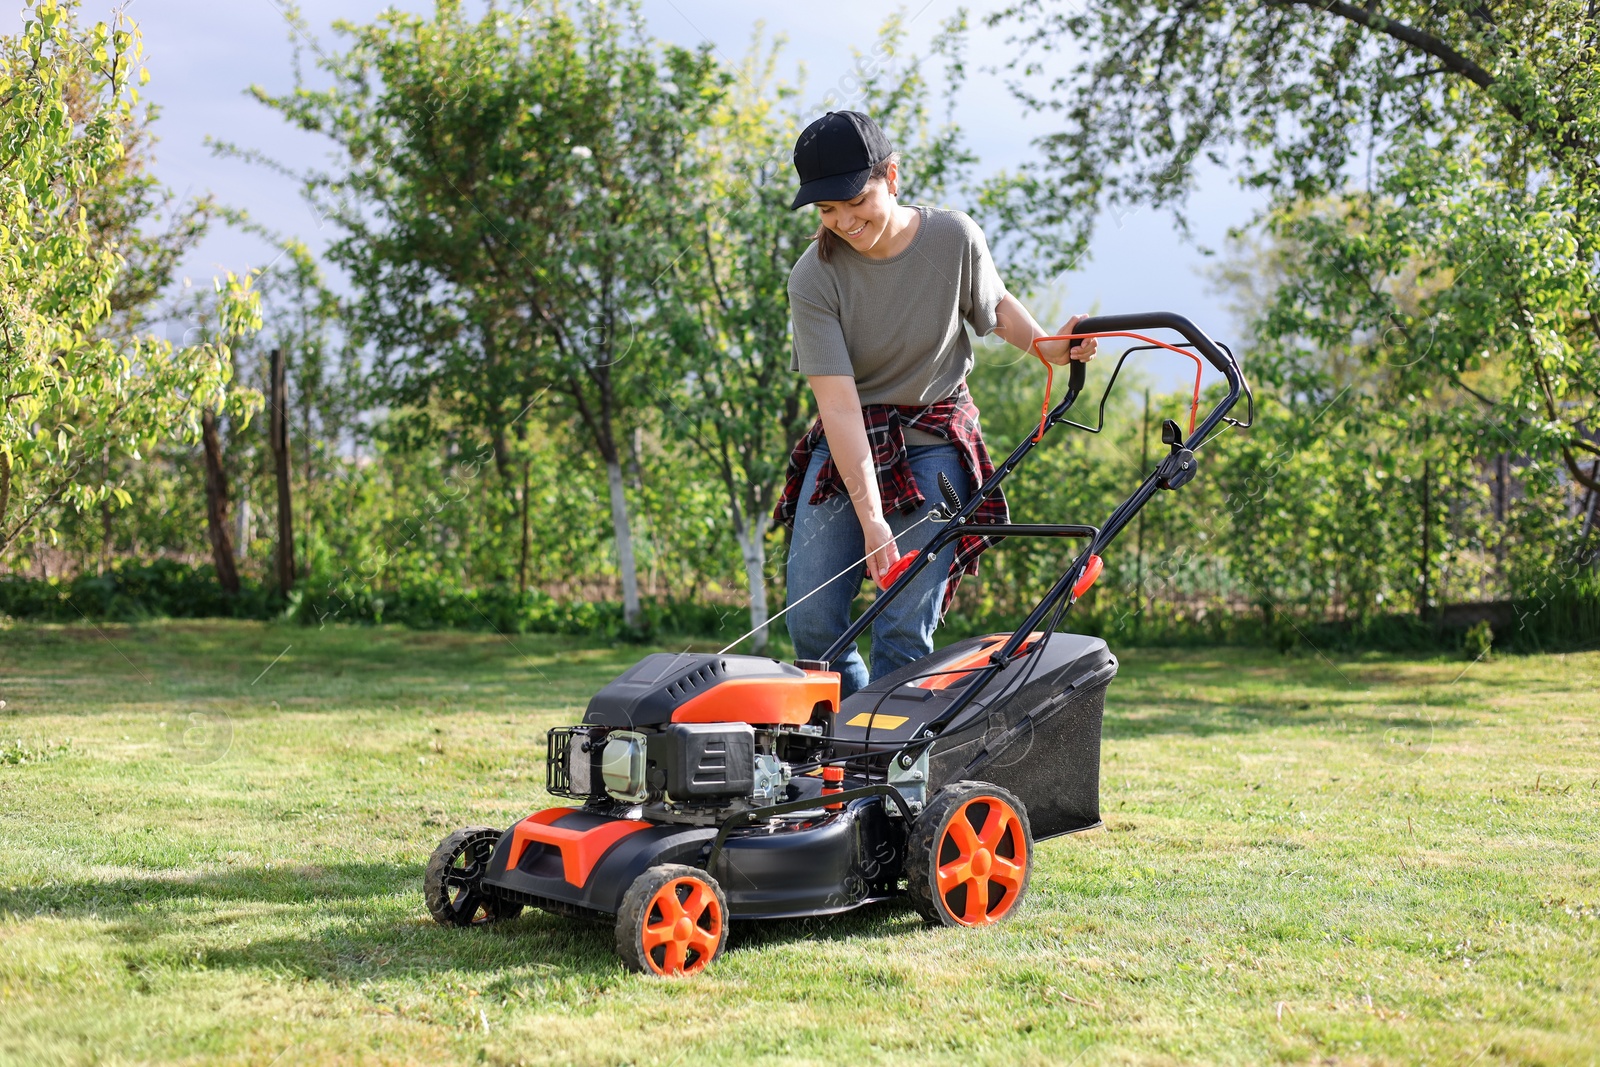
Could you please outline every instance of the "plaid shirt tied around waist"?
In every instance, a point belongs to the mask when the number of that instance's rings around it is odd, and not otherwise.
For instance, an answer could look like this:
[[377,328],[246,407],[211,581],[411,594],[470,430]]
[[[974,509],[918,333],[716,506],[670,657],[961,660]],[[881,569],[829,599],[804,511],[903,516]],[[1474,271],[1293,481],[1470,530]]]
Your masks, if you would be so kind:
[[[876,404],[862,407],[864,424],[885,513],[893,511],[914,512],[924,504],[928,496],[917,486],[907,455],[904,431],[907,427],[933,434],[957,446],[961,461],[974,487],[983,485],[995,470],[981,436],[978,411],[964,383],[950,397],[927,406]],[[775,522],[792,528],[812,454],[825,435],[820,417],[797,443],[790,454],[784,492],[773,513]],[[940,611],[941,618],[949,611],[961,575],[978,573],[978,555],[1002,538],[968,535],[958,538]],[[819,505],[837,494],[848,494],[830,453],[819,469],[817,486],[808,503]],[[1008,523],[1010,514],[1003,492],[998,490],[981,503],[970,521],[982,524]],[[942,497],[935,485],[928,492]]]

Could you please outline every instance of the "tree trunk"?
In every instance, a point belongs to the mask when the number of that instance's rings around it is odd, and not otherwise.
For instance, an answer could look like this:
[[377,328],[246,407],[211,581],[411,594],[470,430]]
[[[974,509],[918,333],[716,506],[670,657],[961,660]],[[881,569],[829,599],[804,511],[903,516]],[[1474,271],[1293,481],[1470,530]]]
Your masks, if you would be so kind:
[[201,425],[204,456],[208,530],[219,584],[228,595],[237,595],[240,590],[239,578],[235,567],[231,534],[228,518],[228,486],[214,412],[209,407],[202,411]]
[[[1583,560],[1588,555],[1588,542],[1595,528],[1597,519],[1597,511],[1600,511],[1600,493],[1590,488],[1583,497],[1583,520],[1578,545],[1579,560]],[[1591,466],[1591,477],[1600,480],[1600,459]],[[1594,562],[1600,563],[1600,554],[1596,554]]]
[[1494,498],[1494,516],[1496,524],[1496,531],[1494,553],[1497,579],[1503,588],[1505,584],[1504,568],[1506,553],[1505,525],[1507,516],[1507,495],[1508,457],[1506,453],[1502,452],[1496,455],[1495,463]]
[[521,540],[519,566],[519,594],[526,594],[528,585],[527,575],[530,549],[531,532],[530,527],[530,480],[531,460],[525,458],[523,463],[521,497]]
[[760,654],[765,651],[768,641],[769,606],[765,586],[765,552],[764,539],[771,515],[757,512],[752,523],[736,520],[735,532],[745,567],[750,606],[750,627],[754,632],[751,639],[753,654]]
[[1497,523],[1503,525],[1506,520],[1507,508],[1507,472],[1508,458],[1505,452],[1497,453],[1496,460],[1494,517]]
[[[310,390],[304,388],[306,382],[302,378],[302,428],[307,437],[304,451],[302,517],[305,527],[307,551],[300,559],[300,566],[309,570],[309,560],[313,538],[313,524],[314,518],[312,504],[314,472],[313,464],[315,451],[310,445],[310,433],[312,425],[312,396]],[[285,388],[285,402],[287,402],[287,392]]]
[[1421,489],[1422,522],[1421,535],[1421,567],[1417,609],[1419,617],[1427,621],[1431,616],[1430,593],[1431,521],[1431,462],[1425,458]]
[[[101,535],[99,569],[102,574],[109,569],[113,536],[112,535],[113,526],[110,497],[109,496],[100,503]],[[110,451],[108,446],[102,453],[102,483],[110,483]]]
[[241,489],[235,510],[235,560],[242,563],[247,555],[253,527],[253,518],[247,483]]
[[9,454],[0,451],[0,533],[3,533],[4,521],[8,506],[11,484],[11,462]]
[[625,625],[632,627],[638,624],[640,610],[636,569],[626,502],[622,469],[618,457],[607,459],[607,469],[612,517],[619,569],[621,575]]
[[290,458],[286,412],[287,396],[285,360],[281,349],[273,349],[271,356],[271,417],[269,435],[275,464],[277,488],[277,580],[280,591],[285,594],[292,590],[295,578],[294,555],[294,535],[291,504]]

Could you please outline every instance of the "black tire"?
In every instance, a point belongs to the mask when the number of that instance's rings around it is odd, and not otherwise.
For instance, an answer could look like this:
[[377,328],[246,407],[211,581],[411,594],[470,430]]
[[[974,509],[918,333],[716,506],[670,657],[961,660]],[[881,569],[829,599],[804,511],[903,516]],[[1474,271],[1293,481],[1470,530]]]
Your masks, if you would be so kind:
[[616,944],[619,957],[630,971],[660,975],[693,975],[701,972],[726,948],[729,916],[727,898],[717,881],[703,869],[677,864],[666,864],[649,868],[634,881],[624,896],[616,919]]
[[[1034,844],[1025,807],[1014,795],[999,787],[982,782],[960,781],[941,788],[914,822],[907,838],[905,867],[909,896],[915,908],[928,922],[948,926],[987,925],[1011,916],[1023,902],[1031,872]],[[944,869],[947,881],[941,889],[939,873]]]
[[470,827],[455,831],[446,837],[434,851],[425,869],[424,896],[430,914],[439,924],[462,927],[505,921],[516,918],[522,912],[522,905],[502,900],[483,891],[481,881],[502,832],[486,827]]

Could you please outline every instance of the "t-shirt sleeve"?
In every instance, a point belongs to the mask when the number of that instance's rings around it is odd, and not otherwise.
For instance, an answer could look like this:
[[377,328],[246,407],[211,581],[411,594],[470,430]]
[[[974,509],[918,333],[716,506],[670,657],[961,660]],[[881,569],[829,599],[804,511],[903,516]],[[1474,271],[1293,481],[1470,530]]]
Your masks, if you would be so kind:
[[809,375],[855,375],[851,362],[838,312],[825,304],[806,282],[805,278],[791,275],[788,288],[793,326],[794,343],[790,369]]
[[986,336],[998,326],[997,313],[998,305],[1006,295],[1006,288],[998,273],[982,230],[971,218],[963,214],[961,218],[967,235],[964,269],[966,289],[962,296],[966,309],[965,318],[979,336]]

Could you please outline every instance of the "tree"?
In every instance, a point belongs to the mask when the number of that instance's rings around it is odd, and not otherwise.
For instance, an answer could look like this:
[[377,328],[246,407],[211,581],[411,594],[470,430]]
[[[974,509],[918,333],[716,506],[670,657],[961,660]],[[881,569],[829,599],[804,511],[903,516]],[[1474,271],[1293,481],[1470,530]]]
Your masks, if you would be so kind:
[[441,0],[432,19],[389,11],[369,26],[338,25],[353,41],[348,51],[319,61],[334,82],[331,89],[256,96],[300,125],[334,139],[349,165],[304,176],[307,195],[344,231],[328,254],[355,282],[351,339],[373,351],[376,398],[396,407],[396,429],[419,441],[436,438],[441,415],[485,432],[509,494],[520,490],[509,464],[526,434],[528,412],[547,392],[564,401],[607,467],[617,557],[628,623],[638,619],[637,580],[621,465],[627,433],[659,400],[662,364],[645,338],[660,276],[670,267],[689,150],[721,88],[708,54],[658,46],[635,30],[642,23],[635,3],[593,4],[574,17],[560,0],[532,3],[511,14],[492,8],[473,22],[455,0]]
[[[245,445],[253,474],[273,488],[261,496],[275,500],[275,570],[278,589],[292,589],[296,575],[318,573],[334,558],[321,534],[329,524],[350,522],[344,490],[335,483],[341,454],[355,443],[360,426],[362,391],[358,361],[343,354],[339,343],[340,303],[304,242],[275,233],[251,221],[245,213],[229,211],[230,220],[280,249],[257,285],[267,325],[248,343],[234,348],[236,372],[268,397],[269,413],[265,448],[255,439],[234,442]],[[297,555],[292,486],[296,465],[302,484],[298,513],[304,528]]]
[[662,310],[670,332],[675,436],[692,448],[720,482],[741,558],[749,598],[754,650],[760,653],[767,644],[766,537],[788,443],[803,430],[810,407],[801,378],[789,372],[790,347],[786,289],[788,274],[814,228],[809,218],[788,210],[793,188],[787,160],[799,127],[780,107],[794,92],[772,79],[782,42],[763,55],[759,36],[713,116],[713,134],[701,155],[704,178],[695,191],[693,215],[679,236],[683,249],[667,277],[671,293]]
[[[673,407],[684,437],[719,478],[740,552],[749,598],[754,650],[763,651],[767,641],[766,538],[785,472],[788,450],[815,414],[805,379],[790,370],[792,343],[787,295],[788,274],[806,248],[818,224],[812,211],[790,211],[794,187],[792,148],[807,119],[784,109],[802,93],[774,78],[782,41],[764,51],[759,33],[714,115],[712,136],[705,144],[694,213],[671,273],[671,295],[662,308],[671,328],[679,401]],[[904,55],[905,19],[897,14],[884,22],[870,56],[856,52],[860,97],[849,104],[874,114],[903,154],[904,200],[938,202],[971,158],[959,148],[959,132],[951,123],[930,131],[928,89],[916,57]],[[959,21],[947,26],[935,43],[936,52],[953,60],[964,26]],[[954,61],[947,91],[954,95],[961,80]]]
[[125,19],[81,29],[75,21],[76,3],[40,0],[18,36],[0,40],[0,321],[0,554],[44,531],[39,521],[58,503],[85,509],[97,503],[125,505],[130,497],[115,481],[116,460],[138,457],[164,437],[199,440],[201,411],[208,405],[246,411],[249,397],[228,393],[227,343],[258,325],[248,277],[220,282],[223,331],[209,343],[179,347],[120,328],[115,315],[136,307],[171,262],[150,262],[151,246],[130,233],[130,213],[106,193],[109,186],[148,188],[125,165],[130,142],[137,142],[137,87],[144,79],[137,28]]
[[1600,21],[1590,5],[1572,1],[1487,4],[1477,0],[1352,4],[1322,0],[1175,0],[1152,6],[1096,0],[1069,8],[1028,0],[993,16],[1021,28],[1022,70],[1042,73],[1044,55],[1066,39],[1087,48],[1087,58],[1039,92],[1015,88],[1027,105],[1061,116],[1062,127],[1038,139],[1047,166],[991,188],[992,201],[1016,213],[1072,220],[1074,229],[1050,250],[1059,264],[1081,246],[1098,209],[1144,204],[1181,209],[1200,161],[1231,162],[1243,183],[1269,193],[1265,227],[1308,251],[1260,321],[1259,337],[1278,350],[1342,346],[1368,364],[1403,368],[1418,389],[1464,388],[1462,376],[1487,368],[1491,388],[1475,390],[1504,449],[1555,459],[1577,485],[1598,485],[1586,460],[1600,455],[1593,437],[1600,411],[1600,298],[1594,266],[1600,217],[1600,62]]

